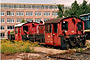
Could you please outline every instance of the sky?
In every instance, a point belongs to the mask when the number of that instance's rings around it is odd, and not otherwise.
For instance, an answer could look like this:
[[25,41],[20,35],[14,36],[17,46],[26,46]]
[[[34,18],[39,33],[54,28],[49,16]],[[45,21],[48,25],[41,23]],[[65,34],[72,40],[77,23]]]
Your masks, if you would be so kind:
[[[64,4],[66,6],[71,6],[71,4],[76,0],[1,0],[1,3],[25,3],[38,4]],[[84,0],[77,0],[77,1],[80,5],[83,1]],[[89,2],[90,4],[90,0],[86,0],[88,4]]]

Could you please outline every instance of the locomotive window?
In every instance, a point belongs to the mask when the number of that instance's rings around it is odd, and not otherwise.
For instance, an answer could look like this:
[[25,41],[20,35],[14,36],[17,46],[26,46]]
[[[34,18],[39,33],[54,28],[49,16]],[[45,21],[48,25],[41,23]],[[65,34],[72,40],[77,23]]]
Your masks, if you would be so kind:
[[78,22],[77,27],[78,27],[78,31],[79,31],[83,29],[83,25],[82,22]]
[[33,25],[32,23],[32,27],[35,27],[34,23]]
[[53,29],[54,27],[54,32],[57,33],[57,24],[56,23],[52,25],[54,26]]
[[23,31],[26,30],[24,31],[28,31],[28,26],[23,26]]
[[51,24],[47,25],[45,25],[45,32],[50,33],[51,33],[51,28],[52,30]]
[[63,21],[62,24],[62,30],[68,30],[68,22],[67,21]]

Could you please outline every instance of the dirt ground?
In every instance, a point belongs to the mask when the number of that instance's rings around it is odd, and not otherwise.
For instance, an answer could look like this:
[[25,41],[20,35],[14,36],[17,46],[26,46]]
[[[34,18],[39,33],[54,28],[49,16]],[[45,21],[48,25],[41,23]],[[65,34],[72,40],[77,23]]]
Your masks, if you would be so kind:
[[[62,53],[69,51],[67,50],[62,50],[53,48],[41,47],[29,47],[32,48],[37,52],[33,53],[17,53],[9,55],[1,54],[1,60],[56,60],[53,58],[49,58],[48,55],[50,55]],[[90,40],[88,40],[86,44],[90,44]]]
[[[63,53],[67,51],[65,50],[56,49],[44,47],[30,47],[32,48],[37,52],[35,53],[19,53],[13,54],[6,56],[5,54],[1,54],[1,60],[33,60],[33,59],[36,60],[49,60],[47,59],[54,60],[51,58],[49,58],[46,56],[59,53]],[[29,58],[30,59],[28,59],[28,58]]]

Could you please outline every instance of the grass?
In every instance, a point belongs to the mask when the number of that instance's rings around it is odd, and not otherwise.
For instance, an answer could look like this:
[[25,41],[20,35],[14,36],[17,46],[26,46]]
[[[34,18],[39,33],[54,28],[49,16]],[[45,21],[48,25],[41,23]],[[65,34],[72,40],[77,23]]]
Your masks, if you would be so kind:
[[28,41],[22,42],[24,41],[15,41],[11,42],[10,40],[1,40],[1,53],[8,55],[11,54],[15,53],[28,52],[29,53],[30,52],[34,52],[34,49],[30,49],[30,47],[34,47],[39,46],[37,43],[33,43]]

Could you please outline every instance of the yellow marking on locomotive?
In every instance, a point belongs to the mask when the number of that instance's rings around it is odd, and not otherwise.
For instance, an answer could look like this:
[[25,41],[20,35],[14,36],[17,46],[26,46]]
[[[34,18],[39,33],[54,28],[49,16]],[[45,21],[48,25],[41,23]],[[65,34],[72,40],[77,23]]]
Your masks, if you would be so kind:
[[90,30],[84,30],[84,32],[90,32]]
[[50,35],[48,35],[48,38],[50,38]]

